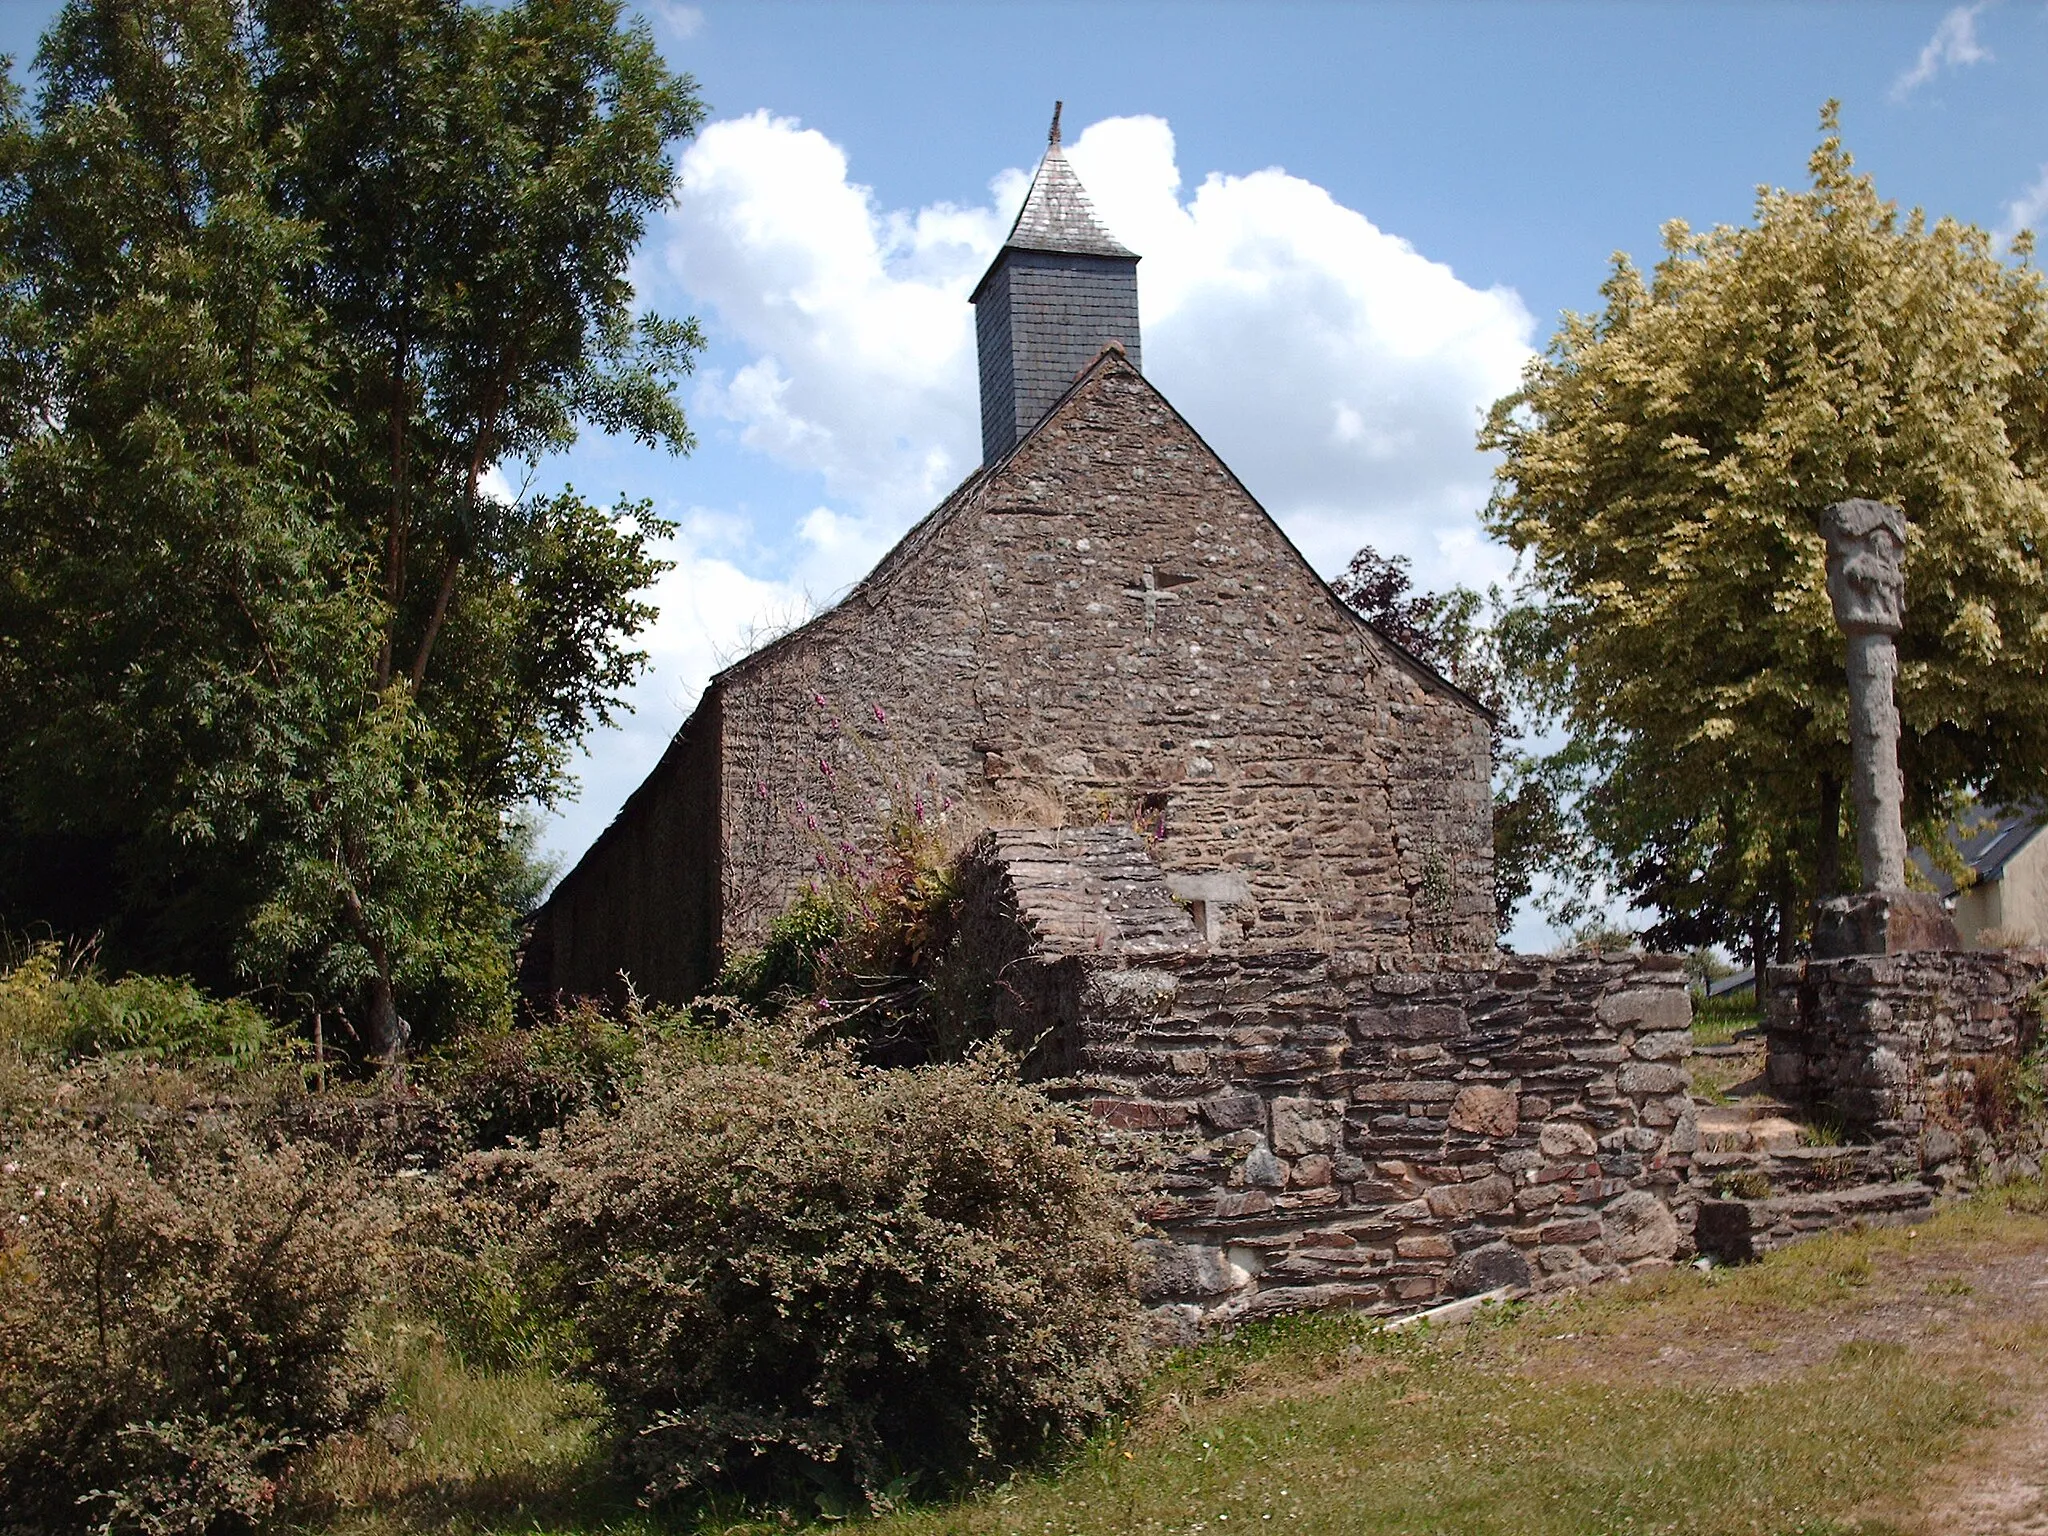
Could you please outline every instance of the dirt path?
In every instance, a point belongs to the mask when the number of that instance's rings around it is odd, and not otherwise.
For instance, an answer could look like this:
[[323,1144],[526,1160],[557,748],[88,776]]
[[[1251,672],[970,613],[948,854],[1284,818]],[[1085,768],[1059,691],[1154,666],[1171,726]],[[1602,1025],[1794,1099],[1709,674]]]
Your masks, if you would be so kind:
[[1873,1504],[1858,1516],[1914,1536],[2048,1536],[2048,1232],[2037,1221],[2023,1238],[2013,1233],[1978,1242],[1926,1241],[1895,1233],[1888,1246],[1830,1268],[1817,1262],[1806,1282],[1750,1306],[1662,1307],[1628,1316],[1612,1329],[1595,1327],[1583,1341],[1558,1335],[1543,1353],[1544,1364],[1607,1379],[1624,1379],[1648,1366],[1719,1386],[1759,1386],[1825,1363],[1851,1343],[1891,1344],[1907,1349],[1935,1370],[1983,1373],[1993,1424],[1974,1434],[1958,1455],[1922,1480],[1910,1502]]

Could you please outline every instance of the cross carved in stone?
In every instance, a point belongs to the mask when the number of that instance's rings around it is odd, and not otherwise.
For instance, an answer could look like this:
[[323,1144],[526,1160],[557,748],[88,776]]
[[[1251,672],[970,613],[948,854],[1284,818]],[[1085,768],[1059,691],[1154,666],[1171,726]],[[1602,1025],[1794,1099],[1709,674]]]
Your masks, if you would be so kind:
[[1144,568],[1141,587],[1125,589],[1124,595],[1142,601],[1145,608],[1146,627],[1148,631],[1156,630],[1158,604],[1162,601],[1178,601],[1177,596],[1171,590],[1160,587],[1153,567],[1149,565]]

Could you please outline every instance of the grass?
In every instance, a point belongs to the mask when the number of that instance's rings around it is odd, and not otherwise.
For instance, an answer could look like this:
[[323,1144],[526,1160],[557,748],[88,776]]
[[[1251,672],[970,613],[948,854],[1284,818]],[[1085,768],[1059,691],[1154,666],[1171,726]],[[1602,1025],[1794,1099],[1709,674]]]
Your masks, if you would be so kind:
[[1694,1096],[1712,1105],[1726,1105],[1733,1102],[1731,1089],[1756,1077],[1764,1070],[1764,1053],[1760,1046],[1756,1051],[1733,1057],[1695,1057],[1686,1063]]
[[1695,998],[1692,1032],[1694,1046],[1716,1046],[1729,1043],[1736,1033],[1759,1026],[1760,1017],[1753,991],[1744,990],[1713,998]]
[[[1873,1533],[1892,1530],[1869,1514],[1909,1507],[1934,1469],[1985,1437],[2012,1401],[2014,1375],[2048,1384],[2048,1326],[1980,1294],[1999,1257],[2048,1252],[2048,1197],[2031,1185],[1956,1206],[1925,1227],[1825,1236],[1737,1270],[1674,1273],[1557,1302],[1504,1309],[1468,1330],[1387,1335],[1344,1315],[1263,1325],[1170,1360],[1153,1381],[1143,1410],[1052,1475],[1024,1477],[973,1498],[864,1522],[870,1536],[1057,1536],[1135,1532],[1525,1533],[1648,1532]],[[603,1476],[592,1408],[543,1375],[471,1373],[428,1333],[396,1339],[402,1386],[395,1406],[418,1430],[416,1446],[375,1432],[323,1455],[307,1481],[316,1504],[308,1536],[406,1536],[429,1532],[647,1533],[662,1529]],[[1907,1340],[1868,1336],[1889,1305],[1920,1316],[1935,1302],[1956,1316]],[[786,1522],[709,1521],[701,1530],[781,1531]]]

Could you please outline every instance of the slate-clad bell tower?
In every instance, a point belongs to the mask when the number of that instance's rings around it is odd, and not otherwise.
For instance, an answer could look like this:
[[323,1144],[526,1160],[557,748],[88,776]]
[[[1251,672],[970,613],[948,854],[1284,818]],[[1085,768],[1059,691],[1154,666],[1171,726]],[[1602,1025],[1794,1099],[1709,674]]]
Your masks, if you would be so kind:
[[1056,104],[1046,152],[1009,238],[970,297],[976,308],[984,461],[993,464],[1027,433],[1109,341],[1120,342],[1133,365],[1142,367],[1136,275],[1138,256],[1117,242],[1099,223],[1085,192],[1061,149],[1060,106]]

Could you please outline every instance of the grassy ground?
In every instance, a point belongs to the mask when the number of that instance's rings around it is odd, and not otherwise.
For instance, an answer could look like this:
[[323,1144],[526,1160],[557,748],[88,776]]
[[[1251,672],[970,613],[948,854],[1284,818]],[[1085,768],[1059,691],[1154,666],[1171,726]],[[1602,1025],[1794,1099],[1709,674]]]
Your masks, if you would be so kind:
[[1693,1042],[1697,1047],[1727,1044],[1738,1031],[1755,1027],[1761,1022],[1753,991],[1743,991],[1711,999],[1695,998],[1692,1028]]
[[[1053,1476],[1022,1479],[962,1503],[910,1510],[870,1524],[872,1536],[1268,1530],[1357,1533],[1850,1533],[2025,1530],[2048,1496],[2048,1200],[2031,1188],[1978,1199],[1919,1229],[1827,1236],[1741,1270],[1675,1275],[1510,1312],[1456,1333],[1381,1335],[1348,1318],[1303,1319],[1250,1331],[1169,1363],[1136,1418]],[[404,1425],[389,1425],[324,1458],[312,1481],[319,1533],[586,1532],[650,1529],[596,1470],[594,1424],[542,1377],[469,1375],[425,1337],[405,1341]]]

